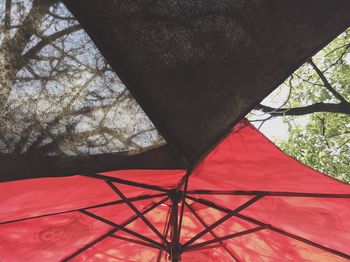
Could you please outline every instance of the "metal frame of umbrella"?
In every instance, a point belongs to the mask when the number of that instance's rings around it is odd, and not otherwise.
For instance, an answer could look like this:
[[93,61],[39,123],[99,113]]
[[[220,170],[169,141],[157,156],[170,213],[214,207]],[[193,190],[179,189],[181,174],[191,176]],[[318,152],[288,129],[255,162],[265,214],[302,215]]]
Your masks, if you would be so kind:
[[[234,254],[227,249],[223,241],[255,232],[266,228],[283,235],[300,241],[344,258],[350,259],[349,255],[327,247],[293,234],[240,213],[243,210],[266,196],[310,197],[331,198],[350,198],[350,194],[324,194],[292,192],[243,191],[236,190],[232,191],[198,190],[187,191],[187,187],[190,173],[187,173],[177,188],[172,189],[168,189],[148,184],[121,179],[99,174],[88,174],[86,176],[105,181],[122,200],[119,200],[83,208],[31,217],[10,221],[0,223],[4,224],[48,216],[79,211],[84,214],[113,227],[113,228],[93,241],[83,247],[64,259],[64,261],[69,261],[106,238],[111,237],[159,250],[158,262],[164,252],[169,253],[169,257],[173,262],[181,260],[181,254],[185,252],[218,247],[222,247],[234,260],[238,261]],[[123,223],[118,224],[90,212],[89,209],[120,204],[126,203],[133,211],[135,215]],[[180,237],[185,205],[202,225],[205,229],[183,244],[179,242]],[[220,206],[208,200],[198,198],[192,195],[238,195],[253,196],[249,200],[233,210]],[[224,236],[219,236],[213,232],[213,229],[232,217],[236,217],[252,223],[257,227],[240,232],[230,233]],[[164,232],[162,234],[145,216],[146,214],[165,202],[170,199],[172,204],[170,207]],[[199,203],[227,214],[209,226],[191,206],[186,199]],[[137,232],[131,230],[125,227],[137,219],[140,219],[164,242],[160,243]],[[150,195],[143,195],[129,198],[125,196],[115,184],[122,184],[150,190],[158,191],[161,193]],[[139,210],[132,202],[143,200],[162,197],[161,200],[151,204],[143,210]],[[193,243],[206,233],[210,233],[213,239],[195,244]],[[114,235],[118,231],[123,231],[137,238],[137,239]],[[170,235],[170,241],[167,240]]]

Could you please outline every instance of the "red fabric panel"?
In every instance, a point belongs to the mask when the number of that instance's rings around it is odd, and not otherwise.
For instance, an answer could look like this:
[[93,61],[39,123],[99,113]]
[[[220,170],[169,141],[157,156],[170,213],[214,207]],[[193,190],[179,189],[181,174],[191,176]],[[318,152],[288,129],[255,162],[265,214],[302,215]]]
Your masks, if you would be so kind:
[[[251,125],[243,121],[233,130],[231,134],[214,149],[194,171],[189,180],[189,190],[203,189],[208,190],[237,190],[260,191],[275,191],[294,192],[317,193],[350,194],[350,186],[327,176],[306,166],[286,155],[281,151]],[[267,224],[271,224],[286,231],[350,255],[350,198],[290,197],[274,197],[266,196],[241,212]],[[197,195],[197,197],[208,200],[226,208],[233,209],[229,201],[230,197],[239,197],[237,196]]]
[[55,262],[61,260],[69,254],[74,252],[105,232],[111,228],[96,220],[76,212],[74,213],[58,215],[13,223],[0,225],[0,261],[9,262],[20,262],[24,261],[28,262],[32,261],[34,262],[43,261],[47,262],[51,261]]
[[157,257],[159,253],[159,251],[155,249],[117,239],[109,237],[104,240],[93,247],[89,249],[85,252],[81,254],[71,261],[79,262],[92,261],[96,262],[115,261],[120,261],[131,262],[138,261],[142,262],[157,261]]
[[293,158],[285,154],[251,125],[244,121],[233,130],[231,134],[222,141],[196,168],[190,178],[189,189],[236,190],[256,190],[279,191],[318,193],[350,193],[350,186],[320,173],[302,164]]
[[326,246],[345,253],[350,253],[350,199],[338,199],[286,197],[266,197],[240,213],[249,216],[276,227]]
[[80,176],[72,176],[74,177],[52,178],[42,178],[0,183],[0,223],[6,221],[41,215],[46,214],[80,208],[120,199],[106,184],[104,181],[94,179]]
[[261,231],[232,239],[226,242],[228,248],[235,250],[238,254],[239,261],[270,262],[282,262],[293,261],[302,262],[306,261],[323,262],[344,262],[349,260],[345,259],[299,241],[286,237],[284,237],[279,234],[266,229]]

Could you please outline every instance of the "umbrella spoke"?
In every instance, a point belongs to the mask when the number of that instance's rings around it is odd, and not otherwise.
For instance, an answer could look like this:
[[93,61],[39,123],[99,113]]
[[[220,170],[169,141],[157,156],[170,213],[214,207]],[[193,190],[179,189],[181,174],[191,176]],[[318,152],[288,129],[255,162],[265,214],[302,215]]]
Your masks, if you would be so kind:
[[[216,241],[220,243],[219,244],[234,260],[238,262],[239,261],[231,251],[227,248],[222,240],[218,240],[218,238],[218,237],[211,229],[209,232],[214,238],[215,239],[219,241]],[[185,203],[186,205],[191,212],[202,225],[203,226],[206,228],[208,228],[208,226],[205,222],[190,205],[186,202]]]
[[[57,212],[35,216],[22,218],[8,221],[0,222],[0,225],[17,222],[28,220],[45,217],[59,215],[69,213],[76,212],[82,209],[90,209],[108,206],[126,203],[124,200],[115,200],[117,201],[112,201],[100,204],[85,207]],[[128,200],[133,202],[136,201],[144,200],[159,197],[165,196],[168,194],[164,193],[159,193],[161,194],[147,195],[142,195],[137,197],[129,198]]]
[[[260,221],[250,217],[241,214],[235,213],[234,216],[257,225],[289,237],[300,241],[328,252],[339,256],[345,258],[350,259],[350,256],[344,253],[324,246],[312,241],[293,234],[285,231],[281,229],[275,227],[269,224],[266,224]],[[219,206],[212,202],[207,200],[199,199],[196,198],[191,196],[186,196],[190,199],[196,202],[200,203],[218,210],[230,214],[228,213],[233,212],[229,209]]]
[[[91,242],[83,247],[79,249],[68,257],[63,260],[64,261],[68,261],[82,253],[91,247],[95,245],[116,232],[121,229],[119,227],[115,227],[106,233]],[[163,203],[167,201],[169,197],[167,197],[163,199],[162,200],[152,204],[147,207],[141,212],[143,215],[149,212]],[[125,222],[120,225],[124,227],[126,226],[134,221],[140,217],[136,215],[129,219]]]
[[220,244],[211,244],[213,245],[208,245],[196,248],[190,249],[185,250],[184,252],[191,252],[196,251],[209,249],[216,248],[220,248],[223,246]]
[[161,234],[149,220],[143,215],[141,213],[136,207],[136,206],[131,203],[128,199],[112,182],[106,181],[106,182],[126,203],[144,222],[164,243],[169,244],[169,243],[165,237]]
[[161,244],[151,239],[140,234],[129,229],[122,225],[117,224],[102,217],[94,214],[85,210],[81,210],[80,212],[84,214],[111,226],[116,228],[129,234],[141,239],[154,245],[160,247],[158,248],[163,248],[165,247]]
[[192,196],[188,195],[187,194],[187,198],[193,201],[197,202],[206,206],[209,207],[216,209],[220,211],[222,211],[226,213],[230,213],[232,210],[218,205],[208,200],[196,198]]
[[200,248],[214,243],[219,242],[230,239],[234,238],[259,231],[266,228],[267,227],[261,226],[240,232],[235,233],[227,235],[222,237],[218,237],[218,238],[203,242],[194,245],[188,246],[187,250],[190,250]]
[[350,194],[339,194],[317,193],[312,193],[296,192],[292,192],[270,191],[247,191],[235,190],[231,191],[219,190],[191,190],[193,191],[188,191],[188,194],[207,195],[256,195],[263,194],[267,196],[276,196],[297,197],[306,197],[327,198],[350,198]]
[[140,245],[149,247],[154,248],[161,251],[167,249],[162,249],[157,246],[153,245],[149,243],[145,242],[130,238],[125,237],[112,234],[112,235],[109,236],[111,237],[125,241],[133,243]]
[[169,192],[169,190],[164,188],[153,185],[146,184],[118,178],[108,176],[99,174],[83,174],[83,176],[85,176],[93,178],[116,183],[123,184],[136,187],[154,190],[157,191],[165,192]]
[[237,208],[228,212],[228,214],[220,219],[216,222],[211,225],[195,236],[184,244],[183,247],[185,248],[187,247],[192,243],[208,232],[224,222],[230,218],[234,215],[251,205],[255,203],[257,201],[261,199],[265,195],[258,195],[248,200],[248,201]]

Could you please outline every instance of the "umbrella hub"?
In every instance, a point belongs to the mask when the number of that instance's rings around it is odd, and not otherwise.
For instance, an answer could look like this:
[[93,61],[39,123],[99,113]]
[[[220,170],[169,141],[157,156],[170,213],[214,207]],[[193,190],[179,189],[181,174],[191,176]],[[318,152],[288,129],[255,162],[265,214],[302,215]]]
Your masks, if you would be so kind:
[[171,199],[173,204],[175,203],[179,203],[183,198],[183,191],[179,189],[172,189],[169,194],[170,199]]

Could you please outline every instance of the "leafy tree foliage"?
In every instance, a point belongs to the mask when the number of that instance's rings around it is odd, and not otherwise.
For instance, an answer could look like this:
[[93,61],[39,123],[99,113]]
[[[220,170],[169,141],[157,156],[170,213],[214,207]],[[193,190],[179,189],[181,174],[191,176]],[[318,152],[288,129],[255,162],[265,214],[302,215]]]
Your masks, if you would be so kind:
[[286,153],[295,157],[307,165],[315,168],[333,177],[350,183],[350,135],[350,125],[349,116],[345,116],[340,114],[328,113],[316,113],[316,114],[309,116],[309,122],[305,127],[289,124],[289,136],[287,140],[278,142],[278,144]]
[[[275,117],[283,117],[285,122],[288,126],[289,135],[287,139],[275,142],[287,153],[297,158],[302,162],[331,176],[350,183],[350,60],[350,28],[340,35],[298,69],[275,91],[274,96],[284,90],[285,95],[283,104],[279,107],[267,106],[263,104],[258,105],[256,109],[267,114],[263,122]],[[296,124],[299,117],[307,118],[306,125]]]

